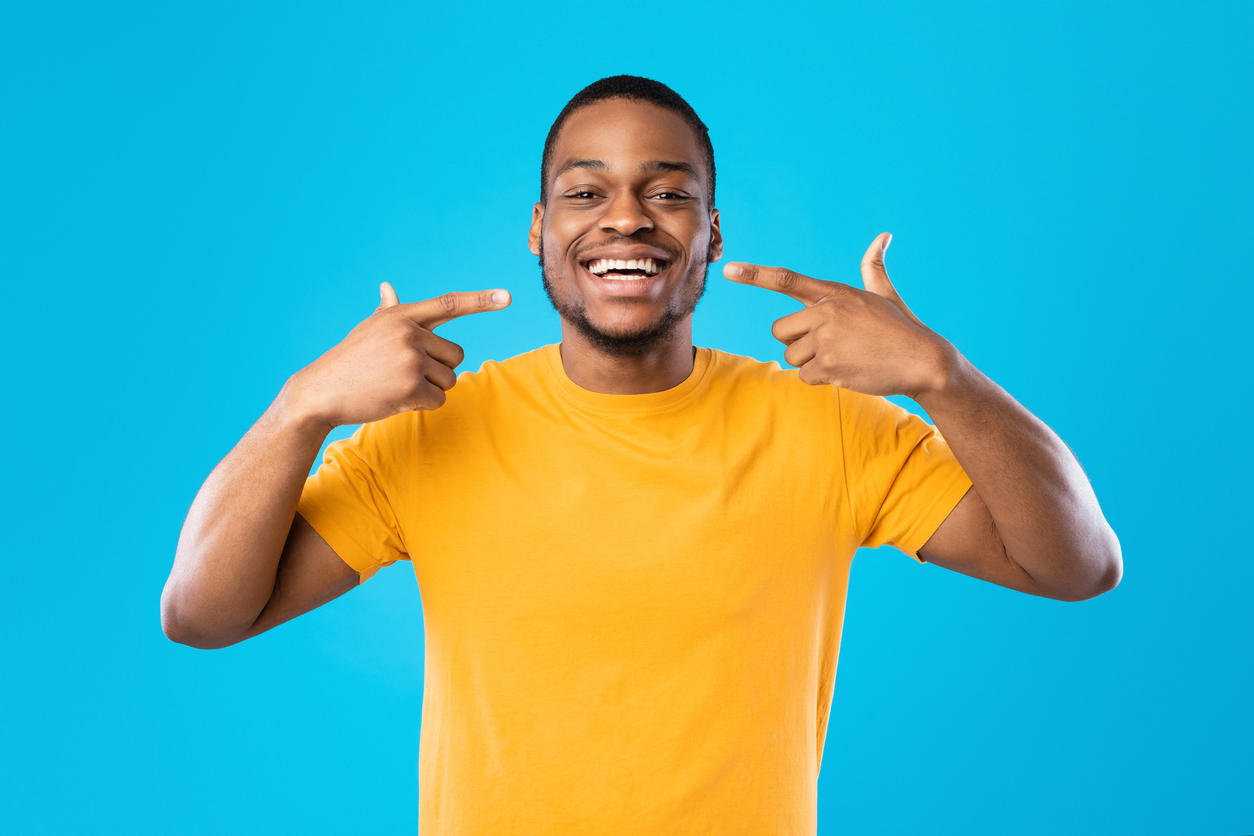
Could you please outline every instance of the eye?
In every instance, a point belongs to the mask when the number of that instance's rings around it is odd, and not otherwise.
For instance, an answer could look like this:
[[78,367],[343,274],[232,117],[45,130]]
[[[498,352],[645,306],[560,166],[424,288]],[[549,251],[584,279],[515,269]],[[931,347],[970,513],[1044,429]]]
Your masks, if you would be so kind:
[[665,191],[654,195],[654,199],[658,199],[670,202],[688,199],[690,197],[686,194],[681,192],[669,191]]
[[567,193],[565,196],[570,199],[581,200],[590,200],[599,197],[598,193],[585,189],[580,189]]

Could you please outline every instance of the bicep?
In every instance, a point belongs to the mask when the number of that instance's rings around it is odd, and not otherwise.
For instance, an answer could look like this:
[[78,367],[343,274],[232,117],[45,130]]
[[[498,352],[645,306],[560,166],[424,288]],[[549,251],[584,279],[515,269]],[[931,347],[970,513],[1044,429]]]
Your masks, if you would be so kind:
[[919,553],[922,558],[941,567],[996,584],[1030,594],[1049,597],[1042,586],[1008,555],[990,513],[976,490],[971,487],[921,549]]
[[327,542],[300,515],[296,513],[278,565],[274,589],[268,602],[243,638],[249,638],[318,607],[338,597],[358,585],[360,581],[358,573],[340,558]]

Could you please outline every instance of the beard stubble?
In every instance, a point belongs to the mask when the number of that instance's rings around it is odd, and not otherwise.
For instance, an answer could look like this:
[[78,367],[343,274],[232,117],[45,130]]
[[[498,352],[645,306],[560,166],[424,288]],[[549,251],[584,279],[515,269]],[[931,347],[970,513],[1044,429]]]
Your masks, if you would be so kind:
[[550,302],[563,319],[570,322],[593,346],[611,356],[639,356],[649,352],[671,339],[680,322],[692,314],[706,290],[709,265],[708,258],[700,265],[701,281],[692,292],[672,302],[656,321],[635,331],[623,333],[611,333],[596,326],[587,315],[586,308],[579,299],[571,302],[561,299],[555,291],[541,242],[539,257],[543,286]]

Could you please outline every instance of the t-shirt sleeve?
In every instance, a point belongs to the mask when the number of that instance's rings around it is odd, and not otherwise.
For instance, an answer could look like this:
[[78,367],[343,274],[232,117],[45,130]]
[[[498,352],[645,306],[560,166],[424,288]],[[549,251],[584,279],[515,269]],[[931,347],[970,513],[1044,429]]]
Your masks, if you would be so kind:
[[400,489],[404,482],[398,477],[413,443],[414,426],[413,413],[403,413],[381,421],[362,425],[351,438],[334,442],[328,447],[321,465],[306,481],[296,510],[350,567],[358,572],[363,582],[381,568],[401,559],[409,559],[397,513],[405,499]]
[[972,484],[938,431],[924,420],[881,397],[870,396],[840,389],[838,395],[847,492],[862,547],[876,547],[887,543],[924,563],[918,552],[970,488]]

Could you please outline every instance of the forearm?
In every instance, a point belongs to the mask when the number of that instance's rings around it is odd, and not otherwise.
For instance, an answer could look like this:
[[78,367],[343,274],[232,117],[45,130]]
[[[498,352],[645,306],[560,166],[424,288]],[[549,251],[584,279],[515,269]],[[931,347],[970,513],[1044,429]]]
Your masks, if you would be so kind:
[[202,647],[223,646],[244,636],[265,607],[273,591],[279,563],[306,476],[330,427],[327,423],[303,418],[292,402],[288,385],[276,400],[206,480],[192,504],[181,533],[172,570],[162,595],[162,623],[166,634],[176,641]]
[[1117,585],[1123,569],[1119,541],[1104,518],[1093,489],[1074,455],[1054,432],[954,350],[948,363],[943,384],[915,398],[931,417],[967,473],[993,521],[1008,558],[1021,567],[1042,588],[1060,598],[1087,598]]

